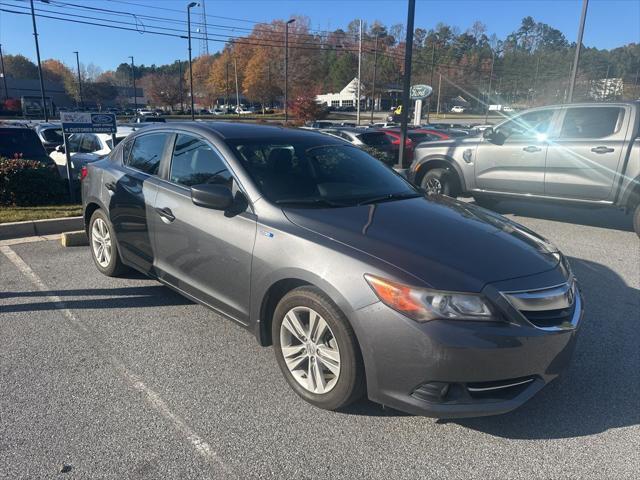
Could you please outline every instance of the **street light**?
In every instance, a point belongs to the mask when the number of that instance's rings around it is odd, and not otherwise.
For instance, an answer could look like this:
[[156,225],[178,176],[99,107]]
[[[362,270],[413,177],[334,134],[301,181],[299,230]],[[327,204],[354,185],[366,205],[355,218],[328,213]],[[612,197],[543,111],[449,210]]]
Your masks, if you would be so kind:
[[137,114],[137,95],[135,79],[135,74],[134,59],[133,55],[128,57],[131,59],[131,65],[132,81],[133,85],[134,105],[134,110]]
[[83,110],[85,106],[82,93],[82,88],[81,77],[79,61],[79,53],[78,51],[74,51],[75,55],[76,55],[77,67],[78,85],[79,91],[80,105],[81,103]]
[[197,2],[192,2],[187,5],[188,29],[188,46],[189,68],[190,81],[191,113],[191,118],[193,122],[195,119],[194,100],[193,85],[192,62],[191,30],[191,19],[190,12],[191,8],[195,7],[199,5]]
[[[44,113],[44,120],[48,122],[48,113],[47,109],[45,93],[42,70],[41,65],[40,55],[35,13],[33,0],[30,0],[30,6],[32,19],[33,29],[33,33],[35,40],[37,62],[39,78],[41,93],[41,97],[42,105]],[[49,0],[40,0],[44,3],[49,3]]]
[[491,101],[492,78],[493,74],[495,59],[495,53],[493,49],[494,48],[491,48],[492,58],[491,68],[490,72],[489,85],[488,89],[487,102],[485,114],[485,124],[487,123],[488,119],[489,106]]
[[2,46],[0,43],[0,67],[2,70],[2,75],[4,87],[5,96],[5,100],[6,100],[10,97],[8,97],[8,92],[6,76],[5,72],[3,56],[2,51]]
[[289,24],[295,22],[295,19],[291,19],[286,22],[285,27],[285,54],[284,69],[285,77],[284,100],[285,126],[288,121],[288,30]]

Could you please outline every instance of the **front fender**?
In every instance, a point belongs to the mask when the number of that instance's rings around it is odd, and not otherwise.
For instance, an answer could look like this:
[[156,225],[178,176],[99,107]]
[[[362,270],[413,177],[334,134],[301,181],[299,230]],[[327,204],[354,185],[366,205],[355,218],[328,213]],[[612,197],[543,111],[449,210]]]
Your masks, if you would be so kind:
[[441,168],[445,166],[454,170],[456,173],[460,182],[461,193],[467,191],[467,184],[468,184],[463,171],[454,158],[450,156],[441,154],[432,154],[424,157],[419,160],[415,161],[411,168],[410,175],[411,182],[419,183],[423,174],[431,168]]

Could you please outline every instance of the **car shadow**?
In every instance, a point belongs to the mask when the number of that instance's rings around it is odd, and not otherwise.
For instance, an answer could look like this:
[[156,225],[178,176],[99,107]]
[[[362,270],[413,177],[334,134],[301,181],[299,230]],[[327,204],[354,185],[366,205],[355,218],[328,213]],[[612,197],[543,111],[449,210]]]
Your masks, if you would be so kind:
[[[190,300],[168,288],[161,285],[140,286],[115,288],[77,289],[41,291],[10,292],[0,292],[0,299],[55,296],[61,299],[63,303],[50,301],[10,304],[2,306],[2,313],[42,311],[54,310],[62,308],[77,309],[107,309],[138,308],[194,304]],[[91,298],[76,298],[85,296]],[[72,299],[68,297],[77,297]]]
[[631,215],[626,214],[621,210],[611,207],[603,208],[575,205],[566,205],[544,201],[506,200],[500,200],[492,204],[491,210],[501,214],[510,214],[516,216],[542,219],[566,223],[624,231],[633,232],[633,224]]
[[448,421],[440,419],[441,423],[454,422],[462,426],[500,437],[515,439],[544,439],[563,438],[590,435],[613,429],[640,424],[640,327],[640,290],[629,286],[619,275],[606,266],[577,258],[569,258],[573,270],[581,286],[585,302],[585,312],[571,366],[563,377],[550,384],[529,402],[513,412],[500,416]]

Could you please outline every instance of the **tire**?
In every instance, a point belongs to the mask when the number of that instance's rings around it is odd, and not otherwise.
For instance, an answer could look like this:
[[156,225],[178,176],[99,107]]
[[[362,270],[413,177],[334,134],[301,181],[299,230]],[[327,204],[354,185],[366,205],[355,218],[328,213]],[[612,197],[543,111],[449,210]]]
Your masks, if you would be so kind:
[[[322,409],[333,410],[342,408],[357,400],[363,395],[365,388],[364,368],[358,344],[354,333],[347,319],[329,297],[316,287],[306,286],[294,289],[285,295],[276,307],[272,323],[272,335],[275,353],[278,364],[289,385],[301,398]],[[308,331],[313,313],[317,313],[326,324],[323,334],[314,340],[314,335]],[[292,326],[290,318],[296,319],[304,331],[295,336],[287,326]],[[318,373],[321,377],[321,382],[316,381],[317,375],[308,376],[307,372]],[[338,360],[338,371],[336,376],[336,351]],[[316,316],[315,325],[321,325]]]
[[[93,213],[90,221],[88,230],[89,242],[92,257],[96,266],[100,272],[107,276],[114,277],[126,272],[129,269],[121,262],[113,227],[103,210],[99,209]],[[102,255],[100,251],[99,245],[102,245]]]
[[456,176],[447,169],[445,168],[433,168],[435,169],[428,170],[421,181],[421,188],[430,194],[438,194],[450,196],[455,198],[457,195],[457,189]]
[[634,230],[639,237],[640,237],[640,204],[638,204],[635,208],[633,215],[633,226]]

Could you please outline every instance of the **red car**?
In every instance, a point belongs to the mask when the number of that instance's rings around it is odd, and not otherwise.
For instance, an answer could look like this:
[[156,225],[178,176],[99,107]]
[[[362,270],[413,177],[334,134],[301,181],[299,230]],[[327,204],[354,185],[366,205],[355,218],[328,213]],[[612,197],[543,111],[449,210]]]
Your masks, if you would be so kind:
[[[416,128],[418,129],[411,129],[407,131],[407,137],[405,145],[405,159],[412,160],[414,147],[418,144],[424,141],[431,141],[446,140],[450,138],[450,136],[443,132],[430,129]],[[399,145],[400,141],[400,129],[381,129],[392,141],[392,145]]]

